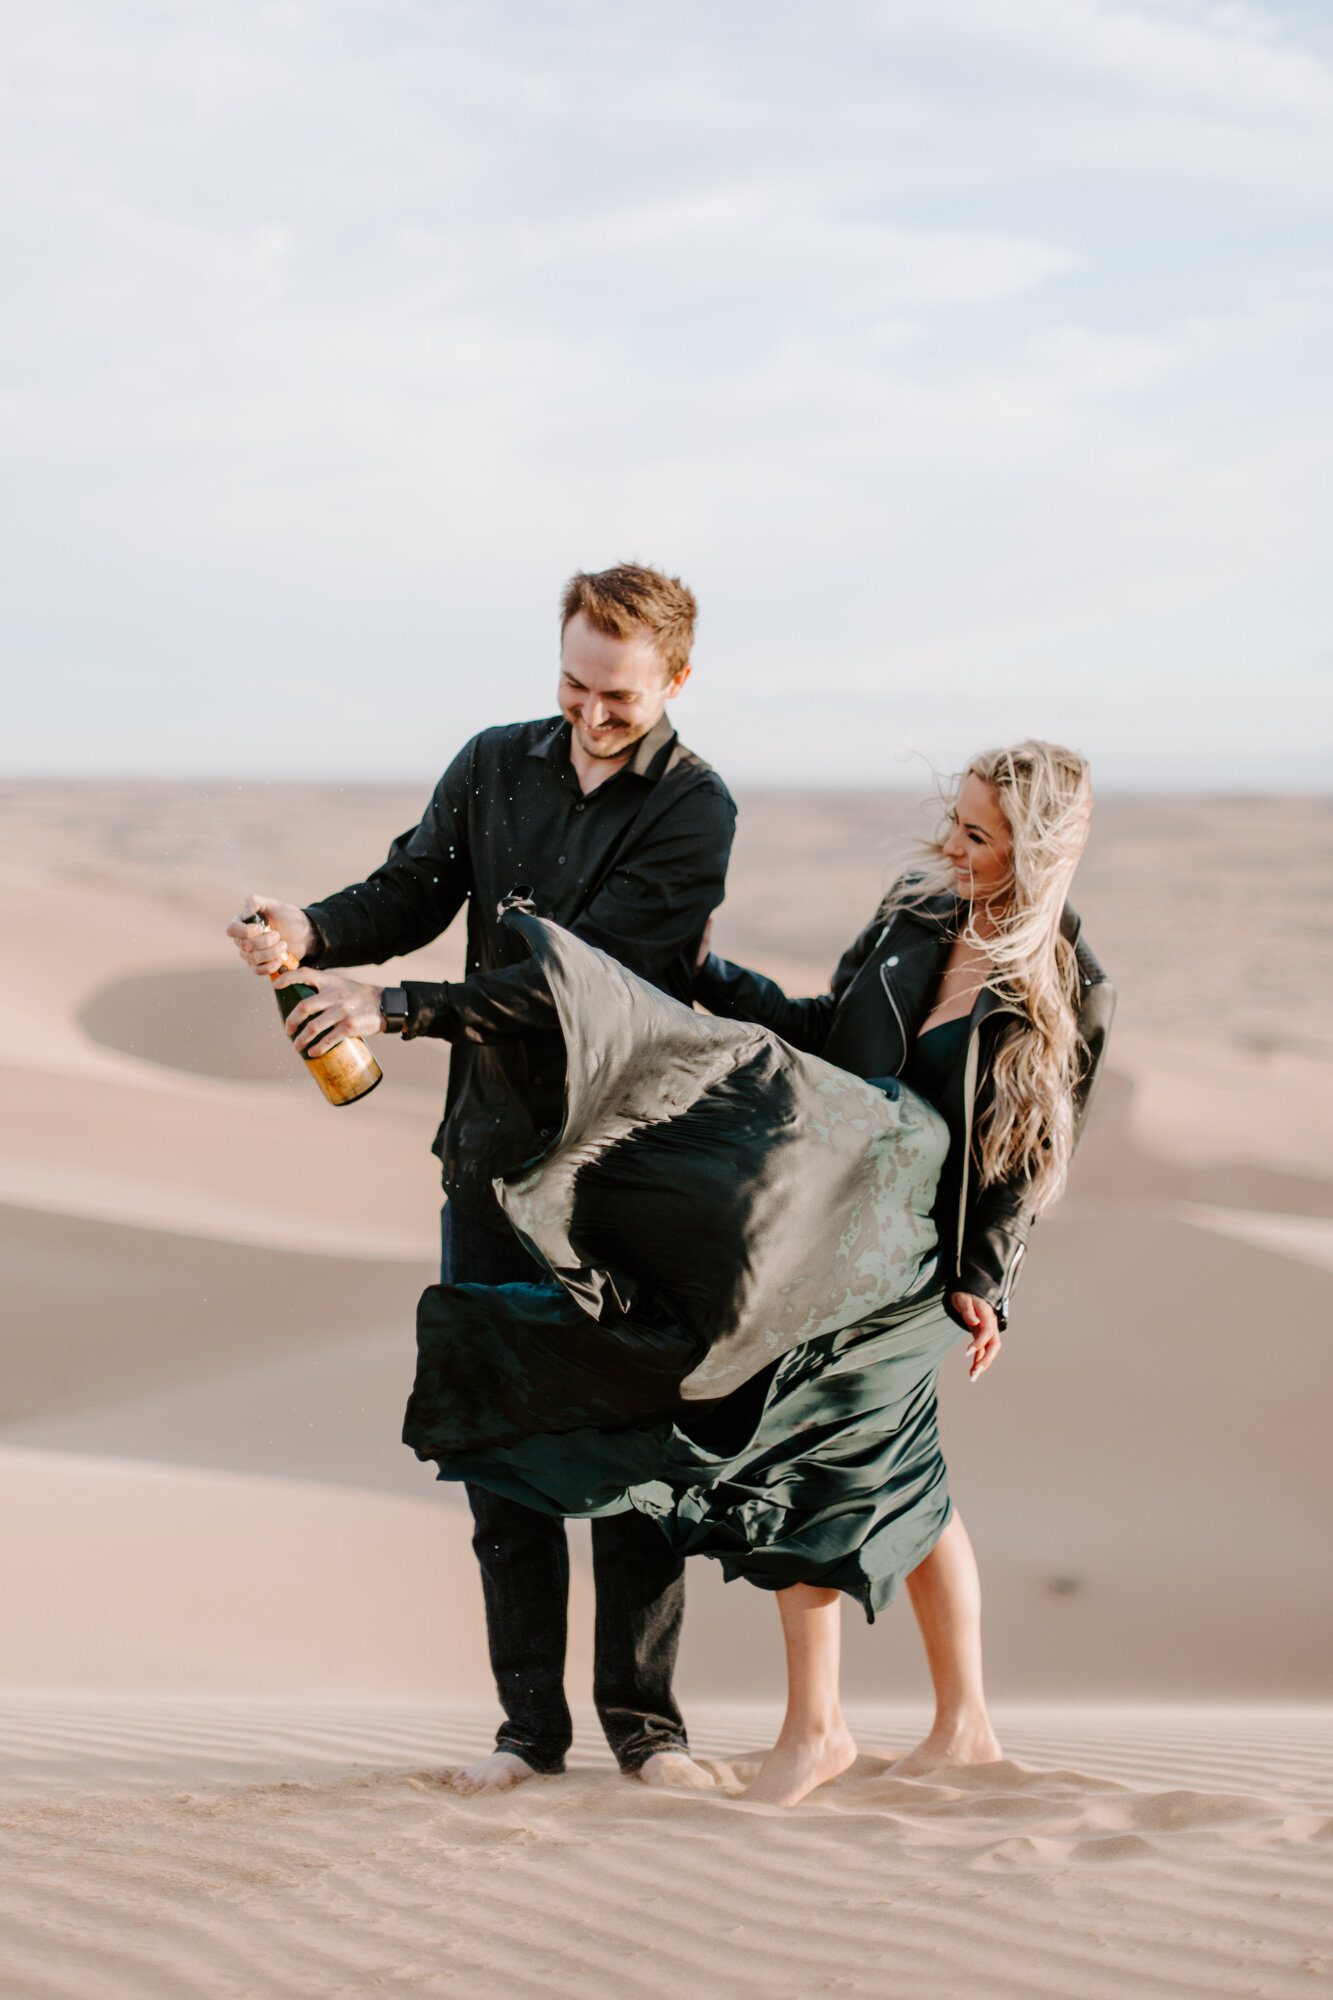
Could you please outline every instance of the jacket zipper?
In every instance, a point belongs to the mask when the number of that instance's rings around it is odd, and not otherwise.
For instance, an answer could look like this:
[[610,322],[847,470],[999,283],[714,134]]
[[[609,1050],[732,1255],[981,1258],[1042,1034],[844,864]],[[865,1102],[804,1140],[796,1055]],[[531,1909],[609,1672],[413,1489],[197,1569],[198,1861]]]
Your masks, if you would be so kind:
[[979,1055],[980,1022],[971,1029],[966,1059],[963,1088],[965,1119],[956,1238],[955,1270],[961,1267],[965,1233],[966,1211],[969,1188],[974,1101]]
[[1021,1243],[1016,1246],[1003,1278],[1003,1293],[998,1310],[1002,1322],[1007,1320],[1011,1292],[1027,1246]]
[[900,1075],[905,1064],[909,1050],[905,1024],[894,995],[887,965],[881,963],[879,970],[881,982],[894,1016],[900,1036],[903,1053],[894,1075]]

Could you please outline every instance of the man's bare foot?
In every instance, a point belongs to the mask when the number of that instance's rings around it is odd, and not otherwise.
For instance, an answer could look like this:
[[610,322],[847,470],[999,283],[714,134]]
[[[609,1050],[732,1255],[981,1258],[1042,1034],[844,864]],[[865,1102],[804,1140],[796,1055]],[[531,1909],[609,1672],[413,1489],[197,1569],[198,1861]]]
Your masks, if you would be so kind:
[[453,1789],[467,1795],[505,1791],[539,1774],[516,1753],[498,1749],[482,1760],[454,1774],[450,1781]]
[[913,1777],[935,1769],[994,1763],[1002,1760],[1004,1753],[988,1718],[984,1714],[947,1723],[937,1722],[923,1742],[889,1767],[888,1776]]
[[756,1778],[742,1796],[749,1801],[793,1807],[819,1786],[842,1774],[853,1764],[858,1753],[856,1744],[844,1722],[827,1732],[786,1741],[780,1737],[776,1746],[768,1753]]
[[714,1789],[716,1784],[715,1778],[684,1751],[659,1751],[649,1756],[633,1775],[648,1785],[670,1789],[689,1790]]

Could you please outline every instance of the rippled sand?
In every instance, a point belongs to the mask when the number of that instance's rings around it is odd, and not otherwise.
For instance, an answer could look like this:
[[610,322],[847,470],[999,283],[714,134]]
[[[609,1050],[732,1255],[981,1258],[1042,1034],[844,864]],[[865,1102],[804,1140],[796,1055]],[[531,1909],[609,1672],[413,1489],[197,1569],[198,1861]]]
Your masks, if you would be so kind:
[[717,1795],[665,1795],[619,1778],[604,1755],[580,1755],[570,1773],[497,1798],[461,1800],[441,1777],[488,1742],[488,1713],[435,1706],[9,1701],[0,1710],[11,1754],[0,1811],[0,1942],[15,2000],[177,2000],[186,1995],[318,1996],[383,1992],[536,1996],[800,2000],[829,1992],[913,2000],[1262,1995],[1278,2000],[1320,1992],[1332,1965],[1333,1716],[1326,1711],[1017,1708],[1000,1717],[1012,1755],[1002,1764],[906,1782],[885,1767],[921,1716],[866,1707],[855,1718],[864,1752],[852,1771],[792,1814],[734,1797],[775,1726],[776,1713],[714,1706],[696,1714],[695,1744],[720,1781]]

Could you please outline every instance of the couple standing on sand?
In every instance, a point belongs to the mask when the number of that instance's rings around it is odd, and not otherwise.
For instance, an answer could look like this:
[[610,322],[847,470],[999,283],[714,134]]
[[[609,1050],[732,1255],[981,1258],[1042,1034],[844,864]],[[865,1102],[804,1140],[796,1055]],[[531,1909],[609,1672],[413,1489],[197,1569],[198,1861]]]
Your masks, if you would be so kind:
[[[565,1516],[591,1516],[596,1603],[594,1701],[621,1771],[650,1783],[705,1788],[672,1693],[688,1554],[705,1553],[777,1596],[788,1662],[788,1714],[748,1796],[789,1805],[850,1766],[856,1750],[838,1704],[840,1595],[854,1595],[872,1618],[905,1579],[936,1689],[935,1726],[898,1772],[999,1757],[982,1690],[979,1581],[968,1537],[950,1502],[936,1426],[935,1380],[944,1355],[965,1337],[973,1380],[994,1361],[1032,1220],[1060,1190],[1106,1042],[1114,996],[1065,902],[1092,810],[1087,764],[1074,753],[1037,741],[973,759],[921,870],[900,879],[837,967],[829,993],[804,1001],[707,951],[710,917],[722,899],[736,810],[719,777],[676,738],[665,708],[688,680],[696,603],[678,579],[631,564],[570,580],[563,597],[558,718],[483,730],[444,773],[425,814],[369,879],[304,909],[258,894],[228,930],[256,972],[272,974],[290,949],[315,992],[288,1017],[298,1049],[316,1055],[350,1034],[434,1035],[455,1044],[437,1150],[444,1182],[441,1282],[423,1296],[405,1440],[468,1490],[502,1722],[495,1752],[453,1780],[471,1792],[561,1772],[572,1731],[563,1685],[568,1575]],[[467,975],[460,982],[371,986],[334,971],[411,952],[438,936],[467,902]]]

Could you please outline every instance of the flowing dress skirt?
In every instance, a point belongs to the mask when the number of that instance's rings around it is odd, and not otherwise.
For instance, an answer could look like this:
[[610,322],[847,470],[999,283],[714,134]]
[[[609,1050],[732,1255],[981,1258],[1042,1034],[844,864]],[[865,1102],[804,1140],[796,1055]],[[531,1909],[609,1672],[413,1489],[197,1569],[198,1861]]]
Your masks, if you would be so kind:
[[430,1286],[418,1310],[418,1373],[403,1438],[446,1479],[467,1479],[554,1515],[648,1512],[681,1554],[708,1554],[763,1588],[813,1581],[849,1591],[873,1618],[939,1537],[951,1510],[936,1424],[935,1381],[942,1357],[963,1336],[943,1311],[930,1206],[949,1137],[940,1114],[906,1088],[874,1086],[792,1049],[767,1030],[696,1015],[554,925],[515,911],[508,918],[538,958],[554,998],[567,1051],[566,1122],[550,1147],[496,1187],[502,1206],[550,1280],[528,1286]]

